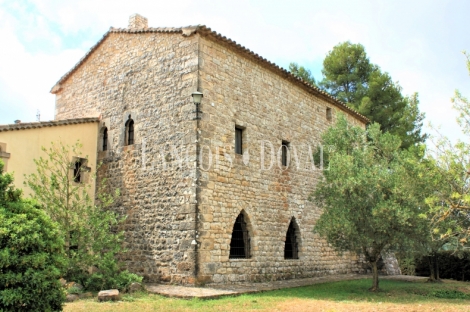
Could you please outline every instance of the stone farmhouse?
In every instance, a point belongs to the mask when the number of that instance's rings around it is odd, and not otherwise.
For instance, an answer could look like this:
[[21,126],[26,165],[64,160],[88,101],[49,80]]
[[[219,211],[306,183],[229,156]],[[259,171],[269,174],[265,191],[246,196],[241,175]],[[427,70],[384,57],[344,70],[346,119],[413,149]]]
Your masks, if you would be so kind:
[[[55,122],[101,116],[87,126],[98,127],[93,141],[97,162],[102,164],[98,172],[98,179],[106,178],[110,189],[120,188],[121,195],[113,208],[126,218],[123,226],[128,252],[123,259],[129,270],[143,275],[147,281],[191,284],[198,283],[227,283],[297,278],[346,273],[364,272],[365,268],[359,258],[347,253],[339,255],[312,230],[321,212],[308,198],[323,173],[311,156],[324,130],[334,123],[338,113],[344,113],[353,124],[365,126],[368,120],[328,94],[302,81],[288,72],[244,47],[204,26],[192,26],[177,28],[149,28],[146,18],[136,14],[130,17],[128,29],[111,28],[70,71],[61,78],[51,90],[56,96]],[[386,265],[390,274],[394,267]]]

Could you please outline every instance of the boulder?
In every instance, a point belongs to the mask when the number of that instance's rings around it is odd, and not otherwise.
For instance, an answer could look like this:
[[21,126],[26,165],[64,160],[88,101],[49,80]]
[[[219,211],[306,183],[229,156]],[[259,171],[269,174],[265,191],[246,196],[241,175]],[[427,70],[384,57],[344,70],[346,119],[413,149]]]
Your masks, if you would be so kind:
[[98,295],[98,300],[101,301],[115,301],[120,299],[119,290],[115,289],[110,289],[112,290],[104,290],[99,292]]
[[67,282],[64,278],[60,278],[59,280],[60,284],[64,287],[66,286]]
[[66,302],[73,302],[79,299],[79,296],[75,294],[67,294],[66,297]]

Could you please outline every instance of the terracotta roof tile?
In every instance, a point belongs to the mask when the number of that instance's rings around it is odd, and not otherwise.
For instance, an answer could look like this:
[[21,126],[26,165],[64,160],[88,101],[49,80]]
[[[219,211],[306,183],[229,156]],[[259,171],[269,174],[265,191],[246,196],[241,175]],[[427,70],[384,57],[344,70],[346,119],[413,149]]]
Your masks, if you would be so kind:
[[58,120],[46,121],[36,122],[22,123],[14,124],[0,125],[0,132],[5,131],[22,130],[39,128],[48,127],[61,126],[65,125],[78,124],[98,122],[101,120],[96,117],[88,118],[80,118],[68,119]]
[[180,33],[184,36],[190,36],[196,32],[203,36],[207,36],[219,41],[226,43],[227,45],[240,52],[255,59],[268,68],[285,78],[301,85],[309,92],[325,100],[339,108],[355,116],[359,119],[366,123],[370,122],[369,119],[353,109],[349,108],[346,104],[340,101],[328,93],[304,81],[283,68],[257,54],[234,41],[218,33],[203,25],[174,28],[176,27],[149,28],[141,29],[115,28],[111,27],[103,36],[80,60],[72,69],[62,76],[51,90],[51,94],[59,91],[61,87],[60,85],[70,77],[87,59],[101,44],[111,33],[127,33],[131,34],[148,33]]

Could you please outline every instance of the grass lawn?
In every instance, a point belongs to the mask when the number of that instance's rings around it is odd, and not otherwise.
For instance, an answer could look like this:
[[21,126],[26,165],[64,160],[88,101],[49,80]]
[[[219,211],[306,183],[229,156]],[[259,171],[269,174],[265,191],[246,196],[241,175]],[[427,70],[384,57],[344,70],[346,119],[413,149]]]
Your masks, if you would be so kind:
[[377,293],[371,293],[367,291],[371,284],[371,279],[345,281],[320,284],[304,287],[286,289],[212,300],[202,300],[198,299],[188,300],[167,298],[161,296],[142,293],[131,295],[124,295],[121,302],[98,303],[95,299],[82,300],[66,304],[64,311],[111,311],[115,312],[126,311],[138,312],[143,311],[267,311],[293,311],[297,312],[310,311],[470,311],[470,283],[445,280],[444,283],[432,284],[422,281],[412,282],[393,280],[380,280],[381,291]]

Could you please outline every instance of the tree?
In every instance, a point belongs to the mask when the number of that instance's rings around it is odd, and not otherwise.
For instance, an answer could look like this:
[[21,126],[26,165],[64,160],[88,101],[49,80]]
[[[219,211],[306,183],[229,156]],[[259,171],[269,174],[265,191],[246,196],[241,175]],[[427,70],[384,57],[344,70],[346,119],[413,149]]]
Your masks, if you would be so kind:
[[344,115],[340,115],[335,126],[328,129],[322,136],[322,144],[332,148],[328,156],[329,170],[323,171],[324,177],[318,184],[311,198],[323,211],[315,226],[315,230],[339,251],[349,251],[365,257],[373,272],[373,283],[370,291],[378,291],[379,285],[377,263],[381,257],[382,252],[407,245],[411,246],[417,236],[422,235],[426,225],[426,220],[419,217],[424,206],[424,194],[420,193],[421,185],[419,167],[415,166],[415,153],[400,148],[401,142],[399,138],[389,133],[383,133],[375,122],[367,130],[349,125]]
[[[429,207],[433,231],[436,235],[436,238],[443,239],[454,236],[459,236],[459,240],[460,244],[467,244],[468,237],[470,233],[469,221],[470,213],[470,144],[459,140],[456,144],[452,143],[451,140],[442,135],[439,134],[431,140],[432,146],[427,156],[428,162],[433,165],[427,168],[430,171],[434,169],[439,181],[432,193],[427,199],[427,203]],[[452,100],[454,104],[454,108],[459,112],[459,116],[457,120],[464,134],[470,136],[470,101],[457,90]],[[464,54],[467,58],[467,67],[470,74],[470,62],[469,55],[464,52]]]
[[3,173],[4,164],[0,160],[0,311],[61,311],[65,296],[64,291],[59,281],[64,264],[63,241],[59,234],[57,226],[35,203],[21,199],[21,192],[11,185],[13,179],[11,175]]
[[370,63],[364,48],[361,44],[353,44],[348,41],[337,45],[328,54],[324,60],[322,73],[324,77],[319,85],[341,101],[367,117],[373,122],[380,123],[382,131],[391,133],[400,137],[402,149],[413,145],[424,142],[427,136],[421,133],[422,123],[425,114],[419,112],[418,106],[419,102],[417,93],[407,97],[402,95],[402,89],[386,72],[382,72],[379,66]]
[[313,86],[317,86],[316,80],[315,79],[310,70],[309,70],[302,66],[299,66],[296,62],[295,64],[294,62],[289,64],[289,71],[294,75]]
[[424,250],[421,250],[421,254],[427,258],[430,269],[430,276],[429,281],[433,282],[440,281],[438,261],[439,253],[445,250],[453,250],[456,254],[462,251],[467,242],[468,231],[470,224],[470,215],[467,211],[455,207],[461,202],[455,190],[462,193],[468,193],[467,178],[461,178],[466,175],[465,164],[461,162],[461,154],[451,149],[445,149],[438,157],[433,153],[429,152],[422,163],[426,174],[427,190],[423,193],[427,196],[426,200],[427,208],[423,212],[423,216],[428,222],[428,234],[424,239]]
[[[90,197],[90,191],[92,175],[84,164],[86,157],[81,156],[81,144],[78,142],[71,146],[60,143],[53,143],[49,149],[41,148],[47,155],[34,160],[37,167],[37,173],[29,175],[25,184],[31,188],[34,193],[33,198],[38,201],[49,216],[58,223],[60,232],[65,242],[65,247],[68,263],[65,276],[81,282],[90,288],[116,287],[120,279],[131,277],[131,281],[142,280],[136,276],[131,275],[126,271],[121,274],[121,267],[117,260],[117,256],[122,250],[123,232],[115,231],[121,221],[116,214],[107,208],[113,203],[115,197],[119,195],[118,190],[113,194],[108,193],[105,187],[106,179],[99,185],[96,192],[97,200]],[[87,175],[90,183],[82,182]],[[94,273],[90,275],[90,268],[94,268]]]
[[361,103],[362,99],[367,95],[367,89],[370,76],[374,69],[368,58],[362,45],[358,44],[351,44],[349,41],[336,45],[327,55],[323,62],[323,66],[322,73],[324,77],[320,84],[323,87],[339,100],[351,105],[356,106]]

